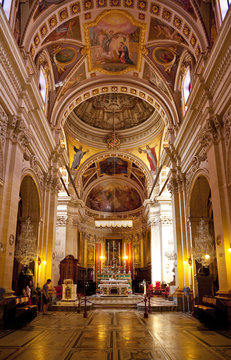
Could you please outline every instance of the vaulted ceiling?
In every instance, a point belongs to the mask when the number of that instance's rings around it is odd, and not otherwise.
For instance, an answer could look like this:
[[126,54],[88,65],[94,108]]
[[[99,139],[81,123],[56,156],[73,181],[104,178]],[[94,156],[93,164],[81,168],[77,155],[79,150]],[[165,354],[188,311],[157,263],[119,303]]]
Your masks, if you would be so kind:
[[[214,40],[214,16],[210,2],[199,0],[192,1],[176,0],[151,1],[143,0],[89,0],[75,1],[47,0],[20,2],[16,32],[19,44],[24,46],[25,50],[30,52],[37,68],[42,65],[48,75],[49,99],[47,105],[47,118],[52,127],[66,143],[71,162],[74,155],[73,146],[82,145],[89,150],[84,159],[92,162],[85,169],[86,173],[81,175],[76,181],[82,181],[81,187],[84,193],[86,184],[96,184],[100,193],[108,197],[98,188],[104,186],[110,188],[109,183],[101,184],[97,180],[112,176],[105,171],[102,175],[102,167],[103,161],[110,169],[110,164],[124,164],[127,172],[112,174],[123,179],[123,190],[117,186],[117,192],[129,191],[134,201],[132,205],[113,202],[110,206],[117,206],[117,210],[133,210],[138,208],[142,202],[149,182],[142,173],[134,159],[138,159],[148,167],[147,156],[137,149],[147,145],[156,146],[157,158],[160,158],[163,145],[177,130],[182,120],[181,82],[186,68],[190,67],[192,74],[201,56]],[[114,130],[119,141],[120,151],[131,154],[134,160],[125,159],[112,152],[100,160],[97,154],[108,150],[108,141]],[[86,202],[92,209],[99,210],[96,200],[89,201],[89,193],[93,191],[90,199],[96,199],[98,195],[96,190],[89,187],[86,193]],[[128,190],[128,186],[132,186],[132,190]],[[109,205],[105,203],[105,210]]]

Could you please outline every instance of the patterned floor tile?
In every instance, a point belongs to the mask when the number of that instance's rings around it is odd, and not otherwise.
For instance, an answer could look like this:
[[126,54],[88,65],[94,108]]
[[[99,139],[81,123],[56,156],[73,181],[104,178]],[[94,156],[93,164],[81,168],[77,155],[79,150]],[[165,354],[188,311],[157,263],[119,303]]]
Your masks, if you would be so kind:
[[18,330],[18,331],[12,333],[1,339],[0,340],[0,347],[2,346],[6,347],[10,346],[14,347],[23,346],[27,344],[40,334],[41,334],[41,331],[37,331],[33,330],[33,331],[22,330]]
[[154,340],[153,338],[148,331],[142,331],[134,329],[133,330],[132,327],[128,330],[126,331],[120,330],[122,331],[116,331],[116,347],[119,348],[142,348],[149,349],[159,345],[159,344],[158,340]]
[[143,313],[130,309],[126,310],[122,309],[104,310],[88,311],[88,317],[83,319],[83,313],[79,314],[68,312],[54,312],[47,316],[40,315],[24,328],[13,332],[5,332],[0,340],[0,360],[80,360],[153,360],[186,360],[195,359],[202,360],[231,359],[231,339],[218,332],[210,330],[195,319],[182,313],[159,313],[149,314],[149,318],[144,318]]
[[101,330],[96,328],[95,331],[87,330],[89,331],[83,331],[79,337],[76,340],[73,346],[74,347],[83,348],[102,349],[106,348],[110,348],[113,346],[112,343],[112,333],[109,331]]
[[160,348],[157,348],[153,350],[119,350],[118,353],[118,359],[121,360],[165,360],[170,359],[167,355],[166,356]]
[[221,335],[214,331],[191,331],[190,333],[197,338],[204,342],[208,345],[213,346],[230,346],[231,348],[231,339],[228,338]]
[[88,349],[90,350],[82,349],[78,349],[78,351],[72,352],[70,353],[66,359],[67,360],[111,360],[112,358],[112,351],[110,350],[102,350]]

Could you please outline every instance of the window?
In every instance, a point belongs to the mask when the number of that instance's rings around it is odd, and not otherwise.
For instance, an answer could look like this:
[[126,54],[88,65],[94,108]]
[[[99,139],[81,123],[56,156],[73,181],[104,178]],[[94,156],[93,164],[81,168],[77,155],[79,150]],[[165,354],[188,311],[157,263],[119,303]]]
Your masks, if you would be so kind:
[[39,85],[39,89],[43,100],[45,105],[46,102],[47,94],[47,88],[46,79],[44,71],[42,67],[40,67]]
[[223,20],[229,8],[231,1],[231,0],[219,0],[221,13],[222,19]]
[[0,0],[0,4],[1,4],[4,11],[8,20],[9,20],[11,7],[12,0]]
[[[183,84],[183,89],[184,101],[184,105],[185,105],[188,99],[189,95],[191,91],[191,82],[190,69],[188,69],[185,76]],[[187,109],[186,105],[185,108],[186,109]]]

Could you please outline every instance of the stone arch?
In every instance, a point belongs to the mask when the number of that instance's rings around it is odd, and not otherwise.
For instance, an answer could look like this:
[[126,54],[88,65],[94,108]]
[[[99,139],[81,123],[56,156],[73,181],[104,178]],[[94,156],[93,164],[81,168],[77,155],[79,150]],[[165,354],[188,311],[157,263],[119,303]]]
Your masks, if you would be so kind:
[[[32,281],[37,270],[35,260],[37,259],[37,255],[39,243],[39,231],[41,215],[41,207],[39,191],[38,187],[34,179],[29,172],[24,174],[21,180],[18,209],[16,232],[15,245],[15,252],[12,283],[13,289],[18,295],[22,294],[24,289],[30,279]],[[35,248],[33,249],[35,252],[35,256],[34,261],[30,262],[25,269],[24,266],[19,260],[17,252],[17,248],[20,248],[20,244],[26,239],[20,236],[27,227],[27,223],[28,219],[31,232],[27,235],[34,238],[35,244]]]
[[[208,178],[200,171],[195,178],[191,189],[189,205],[189,216],[192,240],[192,255],[195,262],[195,271],[201,271],[212,276],[207,277],[208,282],[204,286],[209,295],[213,295],[213,281],[217,281],[217,267],[215,251],[215,237],[213,213],[212,205],[211,190]],[[200,283],[201,279],[199,274],[197,280],[198,284],[199,298],[204,295]],[[204,269],[203,265],[203,260],[200,259],[205,256],[209,256],[207,265]],[[207,246],[201,244],[205,244],[204,239],[207,239]],[[200,229],[203,229],[203,234],[200,233]],[[218,290],[218,284],[216,290]]]
[[[22,44],[26,50],[31,52],[33,57],[40,51],[42,42],[48,37],[51,32],[67,21],[77,16],[83,20],[85,12],[91,10],[97,16],[102,12],[111,9],[109,1],[107,7],[106,3],[99,7],[96,2],[90,1],[90,8],[85,8],[84,2],[81,7],[80,2],[72,2],[65,6],[62,4],[53,11],[50,11],[46,17],[40,16],[34,21],[34,17],[31,16],[22,39]],[[173,3],[171,7],[166,4],[156,4],[152,3],[149,7],[145,3],[145,7],[141,9],[145,14],[146,18],[151,16],[160,20],[167,25],[169,25],[181,35],[185,40],[189,42],[190,47],[197,58],[205,50],[208,45],[208,41],[204,27],[202,22],[200,16],[197,16],[197,10],[193,9],[195,16],[190,16],[189,13],[182,8]],[[132,8],[133,4],[129,9],[126,2],[121,2],[120,6],[116,7],[119,10],[129,10],[133,17],[136,18],[136,10]],[[32,33],[34,34],[32,38],[26,35]],[[137,1],[136,7],[139,9],[139,2]],[[147,18],[145,22],[147,23]]]
[[111,85],[111,80],[105,81],[97,80],[92,82],[86,86],[83,84],[75,89],[67,96],[55,105],[51,115],[51,122],[54,127],[61,128],[64,124],[68,116],[74,108],[82,102],[91,97],[101,94],[117,92],[117,93],[130,94],[139,97],[153,105],[160,115],[167,126],[171,128],[175,126],[179,123],[178,113],[174,105],[170,102],[168,98],[160,97],[152,86],[144,84],[140,81],[128,79],[129,83],[125,83],[126,79],[125,77],[122,82],[113,80],[113,85]]
[[90,157],[79,167],[76,179],[75,180],[76,188],[80,190],[82,186],[81,181],[82,176],[87,169],[91,165],[96,161],[105,159],[109,157],[119,157],[125,160],[129,160],[133,162],[141,169],[145,176],[147,183],[147,192],[149,193],[152,187],[152,177],[150,171],[147,166],[143,163],[141,159],[132,154],[119,151],[104,151],[106,152],[101,152],[94,155]]

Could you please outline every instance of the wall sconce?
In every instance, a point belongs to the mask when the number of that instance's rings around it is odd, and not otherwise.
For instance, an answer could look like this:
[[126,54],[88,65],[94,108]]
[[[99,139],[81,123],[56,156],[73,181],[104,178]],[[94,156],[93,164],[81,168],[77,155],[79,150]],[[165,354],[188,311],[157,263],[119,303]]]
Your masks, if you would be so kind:
[[230,242],[230,247],[226,250],[231,253],[231,244]]
[[102,261],[106,258],[102,255],[100,257],[101,262]]
[[127,254],[126,256],[125,254],[123,257],[124,260],[127,260],[128,258]]

